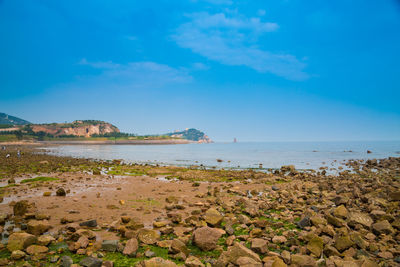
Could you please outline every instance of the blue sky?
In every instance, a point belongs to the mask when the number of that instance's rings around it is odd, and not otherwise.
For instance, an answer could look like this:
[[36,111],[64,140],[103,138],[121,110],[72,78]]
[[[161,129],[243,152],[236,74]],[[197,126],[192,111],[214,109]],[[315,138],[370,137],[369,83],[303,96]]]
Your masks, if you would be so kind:
[[315,141],[346,140],[400,140],[400,2],[396,0],[338,0],[334,1],[266,0],[240,1],[229,0],[145,1],[121,0],[117,1],[81,0],[56,1],[50,0],[0,0],[0,111],[37,123],[71,121],[77,119],[101,119],[115,124],[123,131],[141,134],[166,132],[191,127],[201,129],[217,141],[229,141],[236,137],[240,141]]

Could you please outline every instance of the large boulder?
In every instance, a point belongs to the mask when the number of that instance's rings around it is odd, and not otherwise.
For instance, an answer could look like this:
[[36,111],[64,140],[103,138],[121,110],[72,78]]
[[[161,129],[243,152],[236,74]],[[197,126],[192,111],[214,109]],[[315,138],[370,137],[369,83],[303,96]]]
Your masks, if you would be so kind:
[[32,234],[38,236],[48,231],[51,227],[51,226],[47,220],[39,220],[41,221],[36,220],[32,220],[28,222],[27,227],[27,232]]
[[229,264],[239,265],[237,261],[238,261],[238,259],[242,257],[246,257],[251,259],[258,264],[258,263],[262,263],[261,262],[259,255],[254,252],[246,247],[239,243],[235,242],[233,246],[231,246],[225,251],[221,254],[217,261],[216,266],[225,266]]
[[218,230],[214,228],[206,227],[202,227],[197,229],[196,229],[193,234],[193,238],[194,244],[204,251],[209,251],[215,249],[217,246],[218,239],[221,237],[222,233]]
[[157,231],[150,229],[140,229],[138,233],[138,237],[139,241],[145,244],[149,245],[154,244],[159,240],[160,236],[160,235]]
[[37,238],[33,235],[26,233],[14,233],[9,236],[7,247],[7,248],[9,251],[22,250],[26,249],[27,247],[33,244],[37,241]]
[[370,228],[373,222],[373,219],[368,215],[364,213],[356,212],[351,212],[348,218],[348,225],[355,227],[358,223],[359,224],[365,227]]

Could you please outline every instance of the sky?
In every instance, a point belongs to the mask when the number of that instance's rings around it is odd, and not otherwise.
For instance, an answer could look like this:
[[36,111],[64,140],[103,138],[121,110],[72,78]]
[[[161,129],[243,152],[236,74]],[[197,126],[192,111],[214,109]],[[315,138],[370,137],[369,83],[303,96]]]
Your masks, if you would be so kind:
[[232,141],[235,137],[240,141],[335,141],[400,140],[400,0],[337,0],[333,1],[311,0],[174,0],[143,1],[127,0],[112,1],[108,0],[0,0],[0,111],[36,123],[64,122],[80,119],[97,119],[111,122],[125,132],[140,134],[158,134],[186,128],[198,128],[217,141]]

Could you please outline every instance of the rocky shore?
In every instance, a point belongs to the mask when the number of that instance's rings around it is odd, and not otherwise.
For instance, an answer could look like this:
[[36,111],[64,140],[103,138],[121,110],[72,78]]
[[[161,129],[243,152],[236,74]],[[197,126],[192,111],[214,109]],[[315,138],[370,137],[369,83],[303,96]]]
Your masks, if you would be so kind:
[[[345,168],[336,175],[328,175],[324,166],[318,171],[298,171],[291,165],[271,172],[248,170],[239,171],[219,170],[205,170],[197,166],[189,168],[125,164],[119,160],[109,161],[98,161],[36,154],[34,148],[24,147],[8,147],[0,152],[0,226],[2,243],[0,247],[0,266],[187,266],[191,267],[212,266],[274,266],[354,266],[358,267],[381,266],[400,266],[400,158],[347,162]],[[21,157],[17,156],[17,150],[22,150]]]

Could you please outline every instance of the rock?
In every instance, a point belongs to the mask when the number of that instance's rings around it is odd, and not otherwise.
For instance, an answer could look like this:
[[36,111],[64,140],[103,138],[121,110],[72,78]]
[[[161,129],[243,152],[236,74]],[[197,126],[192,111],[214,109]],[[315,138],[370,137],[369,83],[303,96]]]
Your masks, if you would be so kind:
[[115,264],[111,261],[105,261],[102,263],[102,267],[113,267],[114,265]]
[[164,259],[159,257],[154,257],[154,258],[144,261],[140,264],[144,267],[177,267],[177,266],[174,262],[167,260]]
[[286,237],[282,236],[275,236],[272,238],[272,242],[275,244],[279,244],[287,242],[287,241]]
[[133,257],[135,256],[139,246],[138,242],[136,238],[132,238],[128,240],[125,247],[123,251],[123,254],[128,256]]
[[132,230],[136,230],[140,229],[144,227],[144,225],[141,221],[136,218],[131,218],[131,219],[127,225],[126,223],[126,228]]
[[222,233],[218,230],[214,228],[206,227],[202,227],[197,229],[196,229],[193,234],[193,238],[194,244],[204,251],[209,251],[215,249],[217,246],[218,239],[221,237]]
[[251,249],[258,253],[264,254],[268,252],[268,242],[264,239],[258,238],[254,238],[251,242]]
[[322,238],[318,237],[314,237],[308,242],[307,247],[308,250],[317,257],[320,257],[323,250],[323,246],[324,244]]
[[287,266],[282,259],[278,258],[276,258],[272,264],[271,267],[287,267]]
[[239,257],[236,262],[236,264],[240,267],[262,267],[263,265],[262,263],[257,261],[252,258],[248,257]]
[[291,264],[295,266],[308,267],[316,267],[317,265],[316,261],[311,257],[307,255],[295,254],[291,256]]
[[220,256],[217,262],[217,266],[225,265],[230,263],[233,264],[237,264],[237,260],[241,257],[247,257],[251,259],[252,259],[258,263],[262,263],[258,255],[254,252],[242,245],[242,244],[235,242],[233,246],[228,247],[227,251],[224,251]]
[[[9,265],[9,260],[6,258],[0,258],[0,266],[5,266]],[[28,262],[29,265],[27,266],[32,267]]]
[[351,212],[348,218],[348,223],[349,225],[354,227],[358,224],[360,224],[364,226],[365,227],[370,228],[373,222],[372,218],[366,214],[365,213],[355,212]]
[[157,231],[149,229],[140,229],[138,233],[138,237],[139,241],[145,244],[152,245],[150,244],[155,244],[159,239],[160,238],[160,234]]
[[94,220],[90,220],[83,222],[79,223],[80,226],[87,227],[97,227],[97,220],[93,219]]
[[354,244],[354,243],[350,238],[348,235],[341,235],[343,236],[338,236],[335,238],[335,242],[334,245],[337,250],[341,252],[353,246]]
[[121,222],[125,224],[130,223],[128,222],[132,219],[128,216],[122,216],[121,218]]
[[81,235],[75,244],[75,249],[84,248],[86,248],[89,244],[90,242],[87,236],[83,235],[82,236]]
[[328,223],[336,227],[341,227],[345,225],[345,223],[342,219],[329,215],[328,214],[327,219]]
[[66,196],[66,192],[63,188],[59,188],[58,190],[57,188],[56,195],[57,196]]
[[23,200],[16,202],[14,206],[13,205],[13,210],[14,216],[23,216],[26,214],[24,213],[32,212],[35,208],[34,204],[30,203],[26,200]]
[[28,254],[33,255],[45,253],[47,253],[49,249],[47,247],[38,245],[33,245],[29,246],[26,250]]
[[79,264],[82,266],[87,267],[101,267],[102,265],[102,260],[97,258],[89,257],[85,257],[87,258],[82,259]]
[[282,251],[281,256],[283,258],[284,262],[288,264],[290,262],[291,258],[291,256],[290,252],[287,251],[287,250],[283,250],[285,251]]
[[9,236],[7,247],[7,248],[9,251],[22,250],[26,249],[27,247],[33,244],[37,241],[37,238],[33,235],[26,233],[14,233]]
[[32,220],[28,222],[27,227],[27,232],[34,235],[38,236],[48,231],[51,227],[51,226],[47,220],[39,220],[41,221],[36,220]]
[[378,222],[372,225],[372,227],[373,231],[377,234],[390,234],[394,233],[394,230],[390,224],[387,220],[383,220],[383,221]]
[[11,255],[11,259],[14,260],[20,260],[24,258],[25,258],[26,254],[26,253],[20,250],[14,250],[16,251],[12,251]]
[[145,251],[144,255],[149,258],[156,256],[154,255],[156,254],[152,251],[150,250],[146,250],[148,251]]
[[47,192],[49,191],[43,193],[44,198],[45,197],[51,196],[51,192]]
[[103,240],[102,245],[102,249],[103,251],[112,252],[116,252],[118,247],[119,241],[120,240]]
[[211,208],[207,210],[205,214],[205,221],[209,224],[213,226],[220,224],[223,218],[223,217],[215,208]]
[[73,263],[73,261],[71,257],[67,256],[63,256],[62,258],[61,256],[60,267],[70,267]]
[[326,225],[327,223],[326,219],[323,218],[319,216],[314,216],[310,218],[311,223],[315,226],[317,227]]
[[189,250],[183,242],[178,239],[173,239],[171,243],[169,251],[173,253],[173,254],[182,253],[186,256],[188,255],[190,251]]
[[49,235],[41,235],[43,236],[39,236],[37,241],[39,245],[48,246],[51,242],[55,241],[55,238]]
[[389,193],[389,197],[391,200],[392,201],[400,201],[400,191],[398,188],[397,191],[394,191]]
[[335,216],[343,219],[347,218],[349,212],[348,211],[344,205],[340,205],[340,206],[335,209],[334,208],[333,215]]
[[306,227],[311,226],[310,219],[307,215],[306,217],[305,217],[298,222],[297,221],[297,226],[302,229]]
[[185,264],[185,266],[190,267],[203,267],[205,266],[199,259],[194,256],[190,256],[186,259]]

